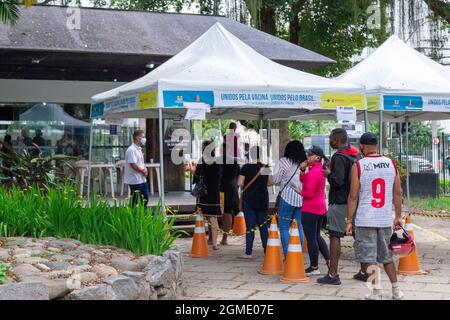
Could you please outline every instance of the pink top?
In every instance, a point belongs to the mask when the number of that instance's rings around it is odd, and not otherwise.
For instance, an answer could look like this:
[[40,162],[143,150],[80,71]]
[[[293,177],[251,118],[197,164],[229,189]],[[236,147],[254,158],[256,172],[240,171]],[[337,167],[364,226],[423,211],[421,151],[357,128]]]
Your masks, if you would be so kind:
[[308,171],[304,174],[300,174],[300,180],[302,184],[302,196],[303,198],[302,211],[314,214],[323,215],[327,213],[326,205],[325,190],[325,186],[326,180],[322,172],[322,163],[316,163],[314,166],[310,167]]

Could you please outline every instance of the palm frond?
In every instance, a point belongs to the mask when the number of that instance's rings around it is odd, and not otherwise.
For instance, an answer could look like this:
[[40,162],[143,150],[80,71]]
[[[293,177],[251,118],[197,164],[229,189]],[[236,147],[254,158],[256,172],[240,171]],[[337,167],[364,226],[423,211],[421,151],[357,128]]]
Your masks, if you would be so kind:
[[17,0],[0,0],[0,22],[5,24],[14,25],[18,22],[20,15],[20,11],[18,5]]

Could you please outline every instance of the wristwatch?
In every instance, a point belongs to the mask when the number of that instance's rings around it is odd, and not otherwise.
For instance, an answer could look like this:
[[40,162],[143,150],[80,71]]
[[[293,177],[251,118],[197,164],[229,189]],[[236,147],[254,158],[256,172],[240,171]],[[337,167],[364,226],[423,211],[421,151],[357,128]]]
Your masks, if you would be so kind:
[[345,223],[347,224],[352,223],[351,220],[348,219],[348,217],[345,217]]

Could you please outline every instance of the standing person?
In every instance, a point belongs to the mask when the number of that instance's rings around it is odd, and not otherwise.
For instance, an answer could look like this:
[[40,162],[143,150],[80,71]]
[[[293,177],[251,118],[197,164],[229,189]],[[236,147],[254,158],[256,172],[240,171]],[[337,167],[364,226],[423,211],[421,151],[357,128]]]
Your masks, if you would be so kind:
[[[341,240],[345,235],[345,219],[347,212],[347,202],[350,189],[351,169],[353,165],[358,159],[359,155],[359,151],[356,147],[349,145],[347,132],[341,128],[333,129],[330,135],[330,146],[337,151],[332,157],[330,163],[330,167],[323,170],[323,174],[327,179],[330,186],[329,193],[329,206],[327,216],[327,228],[329,232],[330,242],[330,268],[328,274],[324,277],[318,279],[317,282],[322,284],[339,285],[341,284],[338,272],[338,265],[341,252]],[[354,278],[365,282],[369,276],[360,272]]]
[[227,240],[228,236],[227,233],[231,230],[233,218],[233,215],[237,214],[238,210],[238,204],[239,200],[237,180],[239,173],[239,166],[234,158],[227,157],[224,148],[222,170],[221,189],[220,191],[224,193],[224,200],[223,225],[223,231],[224,231],[221,243],[223,246],[228,244]]
[[133,134],[133,143],[127,150],[125,155],[124,178],[124,183],[129,185],[132,197],[132,206],[135,207],[137,200],[143,201],[143,205],[146,207],[149,197],[148,185],[146,178],[148,174],[147,168],[145,166],[144,157],[142,151],[142,147],[146,141],[144,130],[136,130]]
[[211,240],[213,250],[218,250],[217,240],[219,227],[217,218],[221,216],[220,197],[220,186],[222,175],[222,165],[216,162],[214,149],[211,148],[215,141],[204,141],[202,145],[202,160],[196,165],[193,179],[193,183],[198,183],[201,176],[206,187],[207,194],[197,199],[197,208],[201,208],[202,214],[208,219],[208,225],[209,237]]
[[295,191],[301,189],[301,184],[299,179],[300,165],[306,160],[306,156],[303,144],[299,140],[295,140],[288,143],[285,148],[284,155],[279,161],[277,170],[271,179],[271,183],[280,184],[279,201],[278,213],[279,219],[278,221],[282,245],[284,256],[286,256],[288,249],[290,236],[289,231],[292,220],[296,218],[302,245],[304,241],[304,237],[302,229],[301,217],[302,197]]
[[329,266],[330,255],[327,245],[320,232],[323,221],[327,211],[326,205],[325,190],[326,180],[322,172],[322,160],[327,160],[321,147],[313,146],[306,151],[307,157],[307,161],[303,162],[300,168],[300,180],[302,184],[302,191],[298,190],[301,194],[303,198],[302,213],[301,215],[303,228],[307,240],[309,259],[310,257],[310,265],[305,271],[306,275],[319,275],[320,272],[318,264],[319,250],[326,261],[327,266]]
[[[392,285],[392,299],[398,300],[403,298],[403,293],[399,290],[396,270],[392,255],[389,249],[390,238],[392,234],[392,226],[396,229],[402,227],[401,209],[402,203],[402,193],[400,179],[393,160],[378,154],[378,144],[377,137],[371,133],[364,133],[359,140],[364,158],[358,161],[352,168],[351,188],[348,200],[348,211],[346,219],[346,234],[352,234],[352,221],[355,211],[355,253],[357,260],[361,263],[363,272],[367,273],[368,266],[382,263]],[[379,289],[373,288],[371,294],[366,295],[366,299],[375,300],[381,300],[381,294]],[[393,203],[396,217],[392,220],[392,207]]]
[[268,175],[261,174],[264,167],[260,160],[260,148],[255,145],[252,149],[252,156],[255,156],[253,163],[245,164],[242,168],[238,178],[238,185],[243,189],[242,200],[243,208],[247,231],[246,236],[246,245],[245,254],[241,257],[248,259],[252,258],[253,245],[255,235],[254,230],[257,226],[259,228],[262,244],[265,252],[268,238],[268,231],[266,223],[268,219],[269,198],[267,185],[268,183]]
[[229,126],[229,133],[225,134],[223,138],[225,146],[225,152],[228,157],[236,159],[237,161],[241,161],[243,157],[243,153],[241,149],[241,144],[240,137],[236,132],[237,127],[236,123],[232,122]]

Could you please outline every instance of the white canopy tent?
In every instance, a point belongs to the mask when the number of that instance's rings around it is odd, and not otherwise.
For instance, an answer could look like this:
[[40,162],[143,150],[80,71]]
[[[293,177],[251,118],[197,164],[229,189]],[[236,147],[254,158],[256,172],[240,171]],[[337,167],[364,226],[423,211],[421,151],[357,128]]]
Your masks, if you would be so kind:
[[[357,83],[366,86],[367,103],[366,120],[378,120],[380,124],[380,138],[382,135],[382,124],[383,120],[391,122],[405,122],[450,119],[450,69],[443,66],[407,45],[394,34],[387,40],[367,58],[337,78],[341,81]],[[320,115],[316,114],[314,119],[336,119],[336,114],[329,111],[322,111]],[[293,118],[301,120],[312,119],[307,115],[301,115]],[[408,130],[406,130],[406,151],[409,155],[408,144]],[[407,196],[409,201],[409,176],[407,176]],[[358,111],[358,118],[362,119],[364,115]],[[409,174],[409,161],[407,161],[407,170]]]
[[[124,118],[152,118],[167,119],[185,117],[187,103],[202,103],[211,107],[211,112],[207,114],[207,118],[231,118],[243,120],[285,118],[307,112],[311,113],[321,109],[332,109],[339,105],[350,105],[364,110],[364,87],[305,73],[276,63],[258,53],[229,32],[218,22],[190,45],[158,68],[143,77],[114,89],[92,96],[91,118],[119,119]],[[159,120],[160,148],[162,148],[163,126]],[[163,152],[159,152],[163,183]]]

